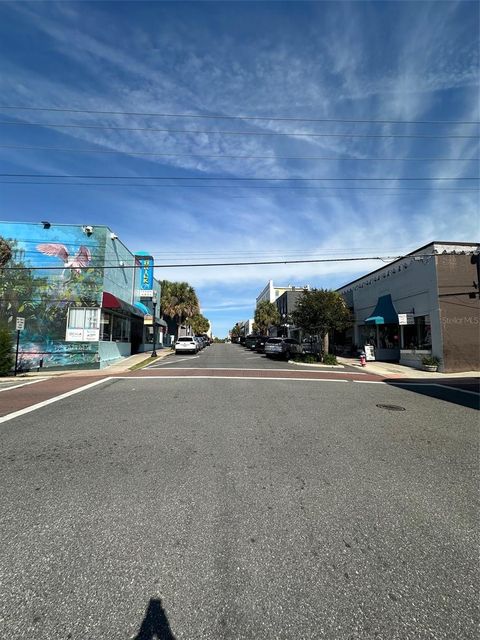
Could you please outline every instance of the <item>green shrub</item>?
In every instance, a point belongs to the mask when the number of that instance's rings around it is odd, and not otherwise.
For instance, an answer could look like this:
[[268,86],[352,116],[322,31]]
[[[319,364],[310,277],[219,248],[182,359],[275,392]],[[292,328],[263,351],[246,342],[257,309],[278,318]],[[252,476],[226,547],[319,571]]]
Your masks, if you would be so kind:
[[336,356],[332,354],[325,354],[323,357],[323,363],[327,365],[337,365],[338,363]]
[[438,367],[440,364],[440,360],[438,357],[430,355],[431,356],[424,356],[422,359],[422,364],[425,366],[434,366]]
[[14,366],[13,345],[13,340],[11,332],[6,326],[0,326],[0,375],[3,376],[8,375],[12,370]]
[[318,360],[316,356],[312,354],[296,354],[293,358],[294,361],[312,364],[318,362]]

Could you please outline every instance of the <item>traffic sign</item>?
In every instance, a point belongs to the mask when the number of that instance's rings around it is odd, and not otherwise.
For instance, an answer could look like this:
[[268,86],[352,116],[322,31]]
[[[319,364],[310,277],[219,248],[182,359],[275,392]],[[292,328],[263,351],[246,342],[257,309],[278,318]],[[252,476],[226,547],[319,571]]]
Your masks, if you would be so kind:
[[25,318],[23,317],[16,317],[16,329],[17,331],[21,331],[24,330],[25,326]]

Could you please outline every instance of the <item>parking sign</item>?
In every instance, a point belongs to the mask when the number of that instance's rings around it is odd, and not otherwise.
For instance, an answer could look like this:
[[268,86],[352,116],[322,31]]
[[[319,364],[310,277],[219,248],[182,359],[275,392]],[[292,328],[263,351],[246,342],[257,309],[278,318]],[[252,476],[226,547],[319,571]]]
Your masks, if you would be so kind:
[[23,317],[17,317],[16,320],[16,330],[19,331],[24,330],[25,326],[25,318]]

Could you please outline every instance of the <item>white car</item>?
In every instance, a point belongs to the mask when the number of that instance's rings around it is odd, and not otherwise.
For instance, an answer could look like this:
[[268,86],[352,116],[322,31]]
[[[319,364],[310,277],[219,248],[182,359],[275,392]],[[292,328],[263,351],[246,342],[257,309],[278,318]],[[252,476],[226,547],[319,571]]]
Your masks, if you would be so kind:
[[183,337],[179,337],[175,345],[175,354],[182,353],[188,353],[190,352],[197,353],[198,349],[198,344],[193,336],[185,336]]

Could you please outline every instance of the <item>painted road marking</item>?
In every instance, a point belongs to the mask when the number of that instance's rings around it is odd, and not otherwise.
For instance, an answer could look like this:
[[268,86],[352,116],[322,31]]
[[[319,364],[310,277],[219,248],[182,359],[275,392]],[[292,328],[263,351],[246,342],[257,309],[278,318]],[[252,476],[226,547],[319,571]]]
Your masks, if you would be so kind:
[[175,376],[158,376],[152,375],[139,377],[133,376],[112,376],[110,379],[126,380],[131,379],[146,381],[151,380],[186,380],[210,379],[221,380],[233,380],[237,381],[246,380],[266,381],[277,380],[290,382],[291,381],[331,382],[339,382],[346,383],[350,382],[349,380],[339,379],[304,378],[267,377],[245,376],[238,377],[236,376],[230,377],[232,376],[225,377],[219,376],[201,375],[187,376],[189,375]]
[[[179,368],[182,371],[200,371],[204,370],[215,371],[253,371],[280,372],[299,373],[299,371],[295,369],[262,368],[244,367],[213,367],[206,365],[200,369],[199,367]],[[364,372],[339,371],[323,370],[323,369],[318,371],[319,374],[334,375],[368,375]],[[144,369],[151,367],[149,364],[148,367],[144,367]],[[189,361],[191,358],[187,358]],[[368,374],[373,375],[375,374]]]
[[107,378],[101,379],[57,396],[11,413],[0,418],[0,424],[29,413],[48,405],[94,387],[114,378],[108,377]]
[[441,389],[447,389],[464,393],[478,397],[480,396],[480,393],[478,392],[462,389],[462,388],[444,384],[428,382],[429,383],[415,382],[402,382],[399,378],[398,380],[381,381],[357,380],[352,381],[359,384],[383,384],[391,386],[405,387],[409,386],[420,387],[437,387]]
[[195,359],[201,357],[197,355],[195,356],[191,356],[186,358],[182,358],[177,360],[171,360],[167,362],[159,363],[153,363],[142,368],[145,368],[143,369],[156,368],[162,366],[173,364],[184,361]]
[[0,389],[0,393],[2,392],[11,390],[19,388],[24,386],[33,384],[39,382],[44,381],[48,379],[47,377],[43,377],[45,378],[40,378],[35,380],[23,382],[15,385],[10,386]]
[[480,396],[480,393],[478,392],[462,389],[462,388],[444,384],[430,382],[426,383],[416,382],[403,382],[400,380],[389,383],[392,384],[402,386],[414,386],[419,387],[428,386],[437,387],[443,389],[447,389],[461,392],[478,397]]

